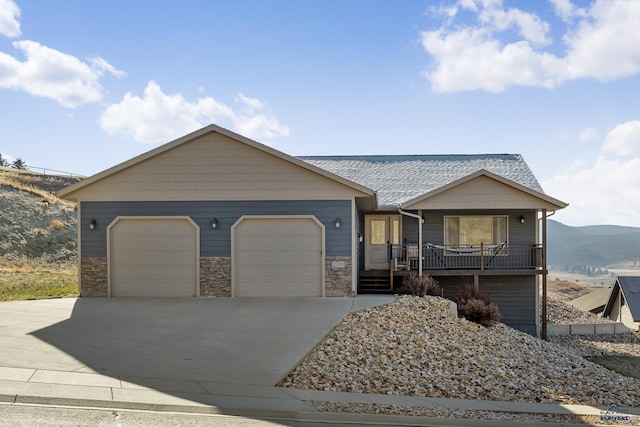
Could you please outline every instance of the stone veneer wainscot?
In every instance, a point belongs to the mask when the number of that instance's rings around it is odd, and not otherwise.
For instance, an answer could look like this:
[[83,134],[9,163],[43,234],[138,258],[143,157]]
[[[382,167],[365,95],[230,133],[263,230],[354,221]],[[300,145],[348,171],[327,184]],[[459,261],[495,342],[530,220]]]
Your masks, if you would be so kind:
[[231,277],[231,257],[200,257],[200,297],[230,297],[232,292]]
[[108,296],[108,289],[107,258],[81,258],[80,263],[80,297],[104,297]]
[[[351,257],[325,257],[325,297],[351,297],[355,295],[352,288],[352,261]],[[340,263],[344,262],[344,267],[333,268],[332,264],[333,262]]]

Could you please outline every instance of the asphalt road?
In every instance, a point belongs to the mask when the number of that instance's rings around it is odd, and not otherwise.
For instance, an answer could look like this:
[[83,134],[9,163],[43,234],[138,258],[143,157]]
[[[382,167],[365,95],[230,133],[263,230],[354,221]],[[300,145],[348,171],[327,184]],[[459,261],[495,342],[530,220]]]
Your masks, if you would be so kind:
[[212,426],[231,427],[266,427],[283,426],[294,427],[317,426],[327,427],[336,426],[363,427],[371,426],[371,423],[363,424],[348,422],[343,423],[327,422],[298,421],[281,419],[265,420],[223,415],[195,414],[112,409],[58,407],[47,405],[28,405],[0,404],[0,426],[22,427],[30,426],[64,427],[73,426],[111,427],[173,426],[188,427]]

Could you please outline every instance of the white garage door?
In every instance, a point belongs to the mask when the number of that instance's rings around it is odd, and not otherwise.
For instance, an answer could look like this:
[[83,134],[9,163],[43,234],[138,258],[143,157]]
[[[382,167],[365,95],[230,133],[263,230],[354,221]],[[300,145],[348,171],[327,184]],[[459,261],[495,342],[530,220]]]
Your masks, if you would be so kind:
[[197,227],[186,219],[121,219],[110,228],[110,248],[111,296],[138,296],[171,297],[196,296],[197,267],[198,263],[197,244]]
[[236,296],[322,296],[323,246],[322,236],[323,230],[322,226],[311,218],[245,218],[235,227],[234,234],[234,283]]

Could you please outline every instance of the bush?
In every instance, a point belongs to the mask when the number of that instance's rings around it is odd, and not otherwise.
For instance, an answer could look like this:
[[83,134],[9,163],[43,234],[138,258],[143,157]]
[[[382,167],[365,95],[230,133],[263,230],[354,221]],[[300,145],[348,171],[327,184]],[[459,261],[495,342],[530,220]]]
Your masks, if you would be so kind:
[[404,277],[402,282],[402,286],[399,290],[400,293],[413,295],[414,296],[423,297],[426,295],[441,296],[441,289],[438,282],[433,278],[427,275],[420,276],[416,273],[412,272]]
[[501,317],[499,310],[496,304],[490,301],[489,297],[478,292],[474,286],[467,284],[464,288],[459,291],[455,299],[457,306],[459,316],[463,317],[469,320],[487,327],[499,322]]

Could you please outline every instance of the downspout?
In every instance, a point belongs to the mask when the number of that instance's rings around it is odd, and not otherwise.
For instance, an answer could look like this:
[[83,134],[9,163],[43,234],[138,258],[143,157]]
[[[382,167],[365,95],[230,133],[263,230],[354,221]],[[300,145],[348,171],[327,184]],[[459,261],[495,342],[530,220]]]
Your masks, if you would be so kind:
[[423,219],[421,215],[416,214],[404,211],[399,207],[397,209],[400,214],[414,218],[419,220],[419,235],[418,250],[419,248],[418,257],[418,273],[421,278],[422,276],[423,267],[422,258],[422,229]]
[[543,338],[546,342],[548,340],[547,319],[547,217],[547,209],[542,209],[542,231],[543,251],[542,255],[543,273],[543,317],[542,332]]

